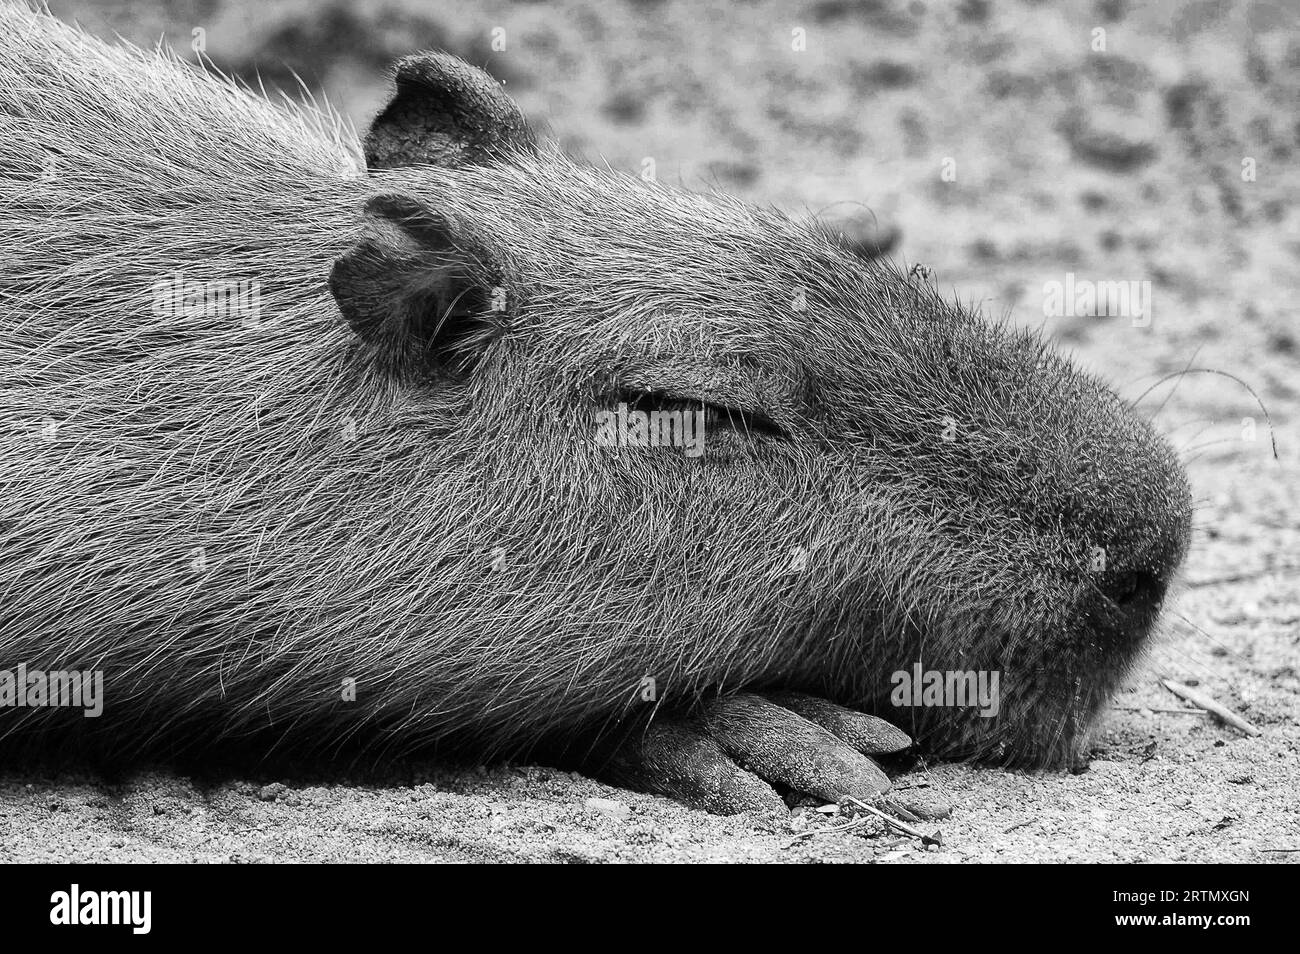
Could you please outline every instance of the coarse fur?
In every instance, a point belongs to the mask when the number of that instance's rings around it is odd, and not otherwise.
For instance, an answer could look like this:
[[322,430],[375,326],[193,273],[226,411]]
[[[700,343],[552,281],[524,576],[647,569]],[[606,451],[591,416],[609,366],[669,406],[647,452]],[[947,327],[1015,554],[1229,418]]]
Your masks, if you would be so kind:
[[[888,264],[862,261],[821,228],[718,195],[696,195],[572,161],[550,148],[516,150],[494,162],[366,172],[358,145],[330,114],[273,104],[167,55],[111,48],[41,14],[6,5],[0,24],[0,668],[103,669],[106,711],[98,720],[49,709],[0,710],[0,735],[28,742],[74,732],[122,755],[249,739],[326,754],[351,738],[389,754],[436,744],[493,755],[595,736],[738,689],[797,688],[892,719],[934,754],[1056,766],[1075,758],[1099,707],[1145,645],[1188,538],[1190,496],[1175,454],[1123,401],[1030,336],[970,315]],[[471,290],[457,322],[358,336],[342,319],[328,283],[332,266],[365,236],[368,199],[411,196],[450,225]],[[598,412],[624,401],[713,406],[702,458],[671,448],[603,448],[593,439]],[[892,708],[890,675],[925,668],[1000,671],[999,716],[952,708]],[[257,315],[160,313],[156,286],[179,275],[185,282],[254,282]]]

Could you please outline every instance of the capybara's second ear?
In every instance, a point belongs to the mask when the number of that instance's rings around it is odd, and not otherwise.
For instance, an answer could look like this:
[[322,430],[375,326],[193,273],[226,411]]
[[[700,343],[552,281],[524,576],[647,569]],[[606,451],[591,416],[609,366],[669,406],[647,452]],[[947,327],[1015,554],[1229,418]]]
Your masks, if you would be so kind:
[[456,165],[467,164],[487,164],[514,151],[536,152],[535,140],[519,108],[490,75],[446,53],[423,53],[401,59],[395,67],[395,94],[374,121],[363,143],[367,166],[371,171],[420,164]]

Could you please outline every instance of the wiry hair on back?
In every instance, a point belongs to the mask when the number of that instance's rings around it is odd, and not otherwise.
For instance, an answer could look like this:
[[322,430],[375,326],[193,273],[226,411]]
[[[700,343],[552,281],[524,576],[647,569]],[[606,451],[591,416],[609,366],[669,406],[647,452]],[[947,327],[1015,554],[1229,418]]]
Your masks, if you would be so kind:
[[105,668],[121,716],[164,712],[154,730],[229,695],[232,709],[245,711],[296,663],[291,653],[262,667],[263,680],[244,695],[226,679],[232,670],[274,655],[273,636],[288,602],[307,614],[304,564],[329,572],[330,555],[277,546],[276,539],[312,506],[347,512],[341,475],[320,474],[321,447],[390,399],[348,360],[350,339],[325,284],[331,263],[352,239],[366,184],[358,147],[336,117],[316,109],[276,106],[172,55],[111,47],[30,8],[9,4],[0,13],[0,452],[0,644],[5,659],[52,669],[62,665]]

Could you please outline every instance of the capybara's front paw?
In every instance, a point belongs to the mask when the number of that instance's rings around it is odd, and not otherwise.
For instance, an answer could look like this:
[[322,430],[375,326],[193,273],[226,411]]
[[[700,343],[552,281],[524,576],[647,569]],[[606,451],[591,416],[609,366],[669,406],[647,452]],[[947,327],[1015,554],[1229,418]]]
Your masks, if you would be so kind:
[[660,719],[621,748],[612,766],[612,776],[624,785],[675,798],[722,815],[748,811],[785,811],[778,788],[833,801],[849,796],[867,800],[890,789],[890,780],[869,756],[897,752],[911,745],[909,736],[879,718],[849,710],[819,698],[792,692],[741,694],[721,699],[694,717],[684,720]]

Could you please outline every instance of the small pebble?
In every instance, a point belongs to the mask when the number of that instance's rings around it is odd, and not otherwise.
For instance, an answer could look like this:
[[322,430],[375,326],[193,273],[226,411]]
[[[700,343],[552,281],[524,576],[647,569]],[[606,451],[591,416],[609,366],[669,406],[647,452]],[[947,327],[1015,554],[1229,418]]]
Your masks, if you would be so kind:
[[277,782],[266,785],[261,788],[258,793],[258,798],[263,801],[274,801],[288,793],[289,791],[288,787],[282,783]]

